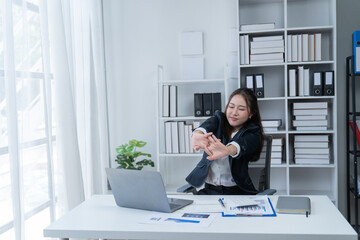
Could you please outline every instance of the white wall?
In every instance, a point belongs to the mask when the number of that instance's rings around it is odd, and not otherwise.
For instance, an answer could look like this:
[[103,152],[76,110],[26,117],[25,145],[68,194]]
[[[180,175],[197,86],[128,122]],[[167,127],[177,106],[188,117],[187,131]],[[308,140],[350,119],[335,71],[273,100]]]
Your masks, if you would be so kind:
[[180,57],[178,49],[179,44],[178,37],[181,31],[200,31],[204,33],[205,77],[210,78],[223,77],[223,67],[228,57],[228,29],[236,27],[236,0],[230,0],[104,0],[104,17],[106,64],[108,86],[110,123],[110,139],[112,159],[115,159],[115,147],[126,142],[130,139],[139,139],[149,142],[144,151],[152,153],[155,161],[156,145],[156,84],[157,80],[156,76],[157,64],[165,66],[165,78],[180,79]]

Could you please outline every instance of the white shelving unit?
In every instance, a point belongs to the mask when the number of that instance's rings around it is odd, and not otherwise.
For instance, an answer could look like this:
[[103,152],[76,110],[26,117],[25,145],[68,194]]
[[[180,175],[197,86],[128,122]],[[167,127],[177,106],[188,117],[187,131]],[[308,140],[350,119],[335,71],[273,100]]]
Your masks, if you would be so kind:
[[[176,189],[186,183],[185,178],[200,160],[202,156],[202,153],[185,153],[173,154],[165,153],[165,137],[164,124],[168,121],[184,121],[187,123],[191,123],[194,121],[198,121],[202,122],[209,117],[194,117],[194,105],[193,101],[194,97],[194,93],[221,92],[222,106],[222,111],[224,110],[227,99],[231,93],[237,86],[237,80],[235,79],[228,78],[228,66],[224,67],[224,78],[208,79],[180,80],[178,79],[164,79],[164,67],[159,65],[157,71],[158,78],[157,97],[157,131],[157,157],[156,161],[157,171],[161,172],[168,193],[176,193]],[[177,94],[177,108],[178,112],[177,117],[163,117],[162,110],[163,99],[162,98],[162,87],[165,85],[175,85],[178,87]]]
[[[275,23],[275,29],[259,31],[239,31],[239,45],[241,35],[249,35],[249,38],[263,36],[283,35],[285,43],[284,63],[256,65],[239,65],[239,87],[245,86],[245,74],[264,73],[264,80],[265,98],[258,100],[262,119],[282,119],[282,124],[279,131],[266,133],[275,136],[284,138],[285,156],[281,165],[272,165],[271,172],[271,188],[277,189],[277,194],[295,195],[308,194],[325,194],[338,206],[338,184],[337,173],[338,169],[337,150],[337,106],[336,89],[335,96],[288,97],[288,70],[300,66],[304,66],[310,69],[310,83],[313,72],[330,70],[334,71],[334,81],[336,87],[336,0],[238,0],[238,30],[241,24]],[[330,139],[330,164],[324,165],[299,165],[294,162],[293,146],[294,136],[299,134],[303,135],[328,134]],[[325,101],[329,104],[329,117],[328,131],[296,131],[292,126],[292,103],[297,102]],[[287,60],[287,36],[302,33],[322,33],[322,60],[315,62],[292,62]],[[250,171],[257,166],[250,166]]]

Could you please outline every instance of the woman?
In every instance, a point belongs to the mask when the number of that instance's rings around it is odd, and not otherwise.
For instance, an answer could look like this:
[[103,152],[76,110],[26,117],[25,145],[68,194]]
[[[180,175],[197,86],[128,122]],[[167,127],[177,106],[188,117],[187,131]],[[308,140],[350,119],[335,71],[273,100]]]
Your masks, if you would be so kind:
[[196,187],[201,187],[205,181],[205,188],[201,189],[198,194],[226,195],[255,194],[258,192],[254,186],[248,172],[248,165],[249,161],[255,161],[259,158],[263,143],[264,138],[260,115],[258,107],[257,99],[252,90],[245,88],[239,88],[232,93],[230,97],[224,113],[217,111],[214,116],[208,119],[198,128],[194,130],[192,137],[192,145],[195,150],[203,149],[205,151],[203,157],[192,172],[187,176],[186,180],[192,185]]

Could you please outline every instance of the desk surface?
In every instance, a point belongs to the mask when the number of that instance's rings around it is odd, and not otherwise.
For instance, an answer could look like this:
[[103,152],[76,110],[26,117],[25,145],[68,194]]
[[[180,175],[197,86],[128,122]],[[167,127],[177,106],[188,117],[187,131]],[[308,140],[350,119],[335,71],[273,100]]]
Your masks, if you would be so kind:
[[[311,215],[307,218],[303,215],[291,214],[279,214],[275,217],[222,217],[218,212],[216,217],[209,227],[156,225],[140,224],[139,222],[152,212],[140,210],[117,207],[112,195],[95,195],[44,229],[44,237],[67,238],[98,238],[121,239],[184,239],[188,240],[195,239],[217,240],[222,239],[234,239],[238,240],[240,235],[243,239],[293,239],[314,239],[318,240],[325,239],[357,240],[357,234],[338,210],[326,196],[310,196],[312,209]],[[204,200],[208,201],[213,199],[215,203],[219,196],[207,196],[178,195],[169,197],[194,199],[194,204],[199,203]],[[270,196],[270,199],[275,209],[277,201],[277,196]]]

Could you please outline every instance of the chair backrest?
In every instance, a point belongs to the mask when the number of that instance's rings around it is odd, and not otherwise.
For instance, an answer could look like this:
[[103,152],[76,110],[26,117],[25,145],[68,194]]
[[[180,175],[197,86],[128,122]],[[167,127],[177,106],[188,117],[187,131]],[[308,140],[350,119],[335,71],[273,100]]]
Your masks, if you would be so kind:
[[271,135],[265,135],[264,138],[264,145],[266,145],[265,158],[265,163],[264,168],[261,169],[260,173],[258,191],[260,191],[260,192],[270,188],[270,177],[271,159],[272,143],[272,139],[273,139]]

